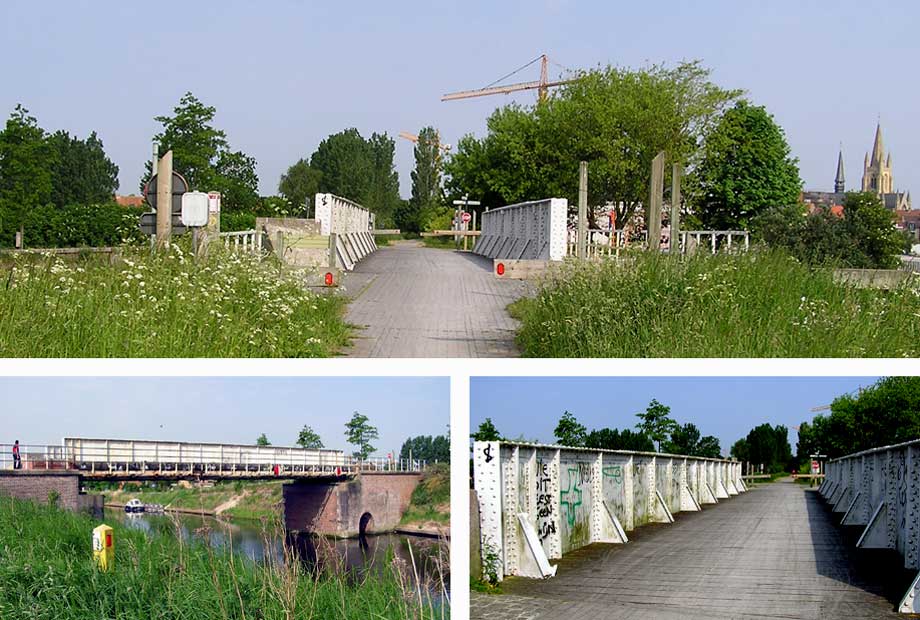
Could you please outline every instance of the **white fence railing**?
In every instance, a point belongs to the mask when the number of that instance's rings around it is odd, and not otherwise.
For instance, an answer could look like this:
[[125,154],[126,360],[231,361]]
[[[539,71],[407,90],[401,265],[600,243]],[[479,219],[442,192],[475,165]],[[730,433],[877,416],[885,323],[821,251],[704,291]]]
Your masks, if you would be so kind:
[[334,242],[335,264],[351,271],[357,263],[378,248],[372,232],[375,222],[374,216],[369,210],[354,202],[332,194],[327,193],[315,195],[315,216],[320,224],[320,231],[323,236],[334,236]]
[[321,450],[290,447],[132,440],[65,438],[61,445],[19,445],[17,461],[11,444],[0,444],[0,470],[49,471],[73,471],[89,477],[137,479],[163,477],[204,476],[213,478],[258,477],[269,475],[292,477],[322,474],[355,474],[363,471],[386,472],[417,472],[425,469],[426,461],[378,457],[363,459],[352,457],[339,450]]
[[[682,254],[703,250],[707,250],[714,254],[723,251],[747,251],[750,246],[750,236],[748,231],[680,231],[680,250]],[[587,232],[587,259],[593,259],[608,256],[616,255],[618,250],[632,245],[643,248],[647,246],[647,232],[643,232],[640,238],[628,238],[623,230],[613,230],[591,229]],[[575,256],[577,244],[576,230],[569,230],[567,241],[567,256]],[[662,241],[661,249],[666,251],[669,247],[669,241]]]
[[518,260],[562,260],[566,253],[566,221],[568,204],[566,199],[552,198],[542,200],[511,205],[483,212],[481,218],[481,234],[473,249],[474,253],[490,258]]
[[[836,513],[842,513],[841,521],[843,525],[865,526],[856,547],[895,550],[904,558],[904,568],[920,571],[920,439],[906,443],[869,450],[830,460],[826,465],[825,480],[818,490]],[[920,574],[918,574],[898,606],[901,613],[920,613]]]
[[263,244],[263,232],[254,230],[223,232],[219,233],[219,237],[223,243],[224,247],[238,252],[258,254],[262,254]]
[[713,504],[747,490],[741,478],[741,463],[736,461],[651,453],[583,449],[541,445],[498,442],[474,442],[474,483],[480,507],[480,528],[484,562],[495,552],[500,558],[499,577],[510,575],[545,577],[554,575],[556,568],[548,563],[573,550],[595,542],[624,543],[628,541],[627,532],[646,523],[674,521],[674,512],[700,510],[702,504]]

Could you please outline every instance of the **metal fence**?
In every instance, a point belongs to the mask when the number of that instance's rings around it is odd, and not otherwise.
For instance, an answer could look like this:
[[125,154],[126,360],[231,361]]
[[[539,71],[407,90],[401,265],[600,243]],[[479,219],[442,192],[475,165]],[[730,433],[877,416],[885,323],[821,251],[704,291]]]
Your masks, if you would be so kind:
[[316,218],[319,222],[321,234],[330,238],[330,264],[351,271],[359,261],[378,249],[372,232],[375,222],[374,215],[367,209],[356,203],[341,197],[328,193],[315,195],[315,208]]
[[252,230],[225,232],[219,233],[219,238],[222,240],[224,247],[239,252],[257,254],[261,254],[263,250],[263,233],[253,229]]
[[[818,490],[835,513],[842,513],[841,524],[863,526],[863,531],[857,543],[858,548],[890,549],[897,551],[903,558],[905,569],[920,570],[920,439],[909,442],[868,450],[828,461],[825,471],[826,478]],[[900,602],[899,610],[904,613],[920,613],[920,573]]]
[[481,216],[481,234],[472,251],[477,254],[493,259],[530,260],[562,260],[566,254],[566,217],[568,204],[566,199],[552,198],[510,205],[483,212]]
[[627,543],[627,532],[647,523],[672,523],[676,512],[700,510],[702,504],[712,504],[745,491],[739,461],[650,453],[583,449],[544,445],[498,442],[474,442],[474,483],[480,507],[480,530],[484,564],[497,554],[501,567],[493,567],[500,578],[507,575],[542,577],[554,575],[556,569],[548,563],[571,551],[595,542]]
[[0,471],[59,471],[78,472],[87,477],[132,479],[200,477],[213,478],[250,478],[270,476],[293,477],[324,475],[348,475],[363,472],[422,472],[427,464],[424,460],[394,459],[382,457],[363,459],[350,456],[341,451],[269,446],[67,438],[59,445],[19,445],[19,462],[14,457],[12,444],[0,444]]

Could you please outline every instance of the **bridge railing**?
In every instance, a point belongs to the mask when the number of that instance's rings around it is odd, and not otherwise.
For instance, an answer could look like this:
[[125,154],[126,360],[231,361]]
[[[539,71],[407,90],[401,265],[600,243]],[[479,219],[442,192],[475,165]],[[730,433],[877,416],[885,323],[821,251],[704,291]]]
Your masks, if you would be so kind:
[[[375,458],[362,459],[350,456],[341,451],[323,450],[305,450],[299,448],[231,445],[225,444],[200,444],[119,440],[82,440],[66,439],[63,445],[36,445],[20,444],[18,468],[24,471],[74,471],[89,477],[124,478],[203,476],[218,478],[278,476],[340,475],[368,472],[422,472],[428,464],[422,460]],[[12,444],[0,444],[0,470],[14,470],[17,466]]]
[[474,484],[480,507],[480,530],[484,561],[494,553],[500,557],[499,577],[510,575],[546,577],[556,573],[548,560],[561,558],[565,553],[595,542],[624,543],[628,541],[627,532],[646,523],[673,522],[675,512],[700,510],[702,504],[712,504],[745,491],[740,462],[665,454],[571,448],[558,446],[497,442],[474,442]]
[[[841,524],[864,527],[856,545],[859,548],[887,549],[896,550],[903,558],[905,569],[920,570],[920,439],[909,442],[868,450],[828,461],[825,470],[826,476],[818,491],[831,507],[834,513],[842,513]],[[920,613],[920,573],[899,605],[899,610],[905,613]]]
[[224,247],[231,250],[242,253],[261,254],[263,249],[263,231],[252,230],[225,232],[219,233],[219,238],[223,243]]
[[551,198],[543,200],[514,204],[483,212],[481,218],[481,233],[473,249],[474,253],[493,259],[530,260],[562,260],[566,254],[566,233],[567,199]]
[[329,250],[335,253],[335,264],[349,271],[362,259],[378,249],[372,232],[375,221],[374,215],[369,210],[350,200],[328,193],[317,193],[315,197],[315,217],[320,223],[321,235],[334,239]]

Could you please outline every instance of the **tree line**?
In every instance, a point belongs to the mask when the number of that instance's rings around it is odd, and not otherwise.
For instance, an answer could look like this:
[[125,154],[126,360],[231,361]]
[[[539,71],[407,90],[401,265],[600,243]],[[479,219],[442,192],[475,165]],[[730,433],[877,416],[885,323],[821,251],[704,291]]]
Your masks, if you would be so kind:
[[[695,424],[691,423],[680,424],[670,416],[671,408],[653,398],[645,410],[635,414],[639,420],[634,429],[604,428],[589,430],[569,411],[563,412],[554,431],[556,444],[571,447],[648,452],[656,451],[671,454],[716,458],[722,457],[719,439],[711,435],[703,436]],[[516,438],[503,437],[491,419],[487,417],[470,437],[475,441],[520,441],[539,444],[536,440],[527,440],[523,435]]]
[[[403,443],[400,453],[400,459],[411,459],[432,462],[450,462],[449,436],[419,436],[409,438]],[[355,447],[352,456],[365,459],[378,449],[371,443],[379,439],[378,429],[370,423],[368,416],[355,411],[349,421],[345,423],[345,436],[347,442]],[[320,435],[310,425],[304,425],[295,443],[305,449],[324,449],[325,445]],[[262,446],[272,445],[266,434],[262,433],[256,438],[255,445]]]

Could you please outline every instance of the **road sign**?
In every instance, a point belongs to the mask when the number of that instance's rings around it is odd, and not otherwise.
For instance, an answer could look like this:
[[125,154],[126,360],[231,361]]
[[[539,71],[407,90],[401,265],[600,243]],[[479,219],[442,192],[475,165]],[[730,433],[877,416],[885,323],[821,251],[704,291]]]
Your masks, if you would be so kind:
[[[182,209],[181,200],[181,196],[189,190],[189,185],[185,178],[179,173],[174,171],[172,185],[172,213],[176,214],[180,214]],[[153,175],[148,181],[144,189],[144,194],[146,202],[152,209],[156,210],[157,206],[157,175]]]
[[208,221],[209,207],[209,194],[202,192],[187,192],[181,196],[181,220],[184,225],[190,227],[201,227],[207,225]]
[[821,473],[820,472],[820,465],[818,461],[814,459],[811,463],[811,470],[813,474]]
[[461,219],[463,223],[468,223],[472,220],[472,216],[470,212],[463,212],[461,216]]
[[[143,234],[148,235],[156,235],[156,212],[147,212],[141,214],[139,222],[139,227]],[[179,235],[184,234],[187,230],[186,226],[182,223],[181,214],[172,213],[171,231],[173,235]]]

